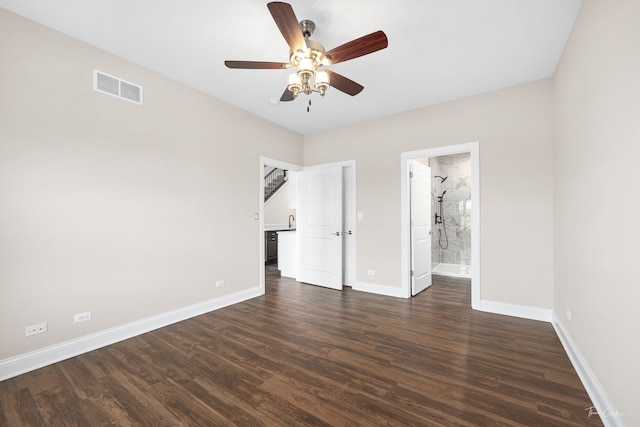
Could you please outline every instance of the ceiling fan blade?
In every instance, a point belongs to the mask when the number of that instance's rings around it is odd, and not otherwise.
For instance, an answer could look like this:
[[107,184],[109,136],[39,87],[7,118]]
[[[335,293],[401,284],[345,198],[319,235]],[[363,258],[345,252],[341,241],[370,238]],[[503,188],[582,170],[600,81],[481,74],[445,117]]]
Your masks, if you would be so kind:
[[286,102],[293,101],[295,98],[293,92],[291,91],[287,88],[285,88],[285,90],[282,95],[280,99],[281,102]]
[[324,70],[329,74],[330,78],[330,86],[335,88],[349,95],[354,96],[360,93],[364,88],[363,86],[341,75],[330,70]]
[[306,47],[305,40],[298,20],[290,4],[282,2],[271,2],[266,5],[271,13],[274,20],[292,51],[295,51]]
[[228,68],[237,69],[284,69],[289,68],[289,64],[280,62],[270,62],[248,61],[236,61],[228,60],[224,62]]
[[388,39],[383,31],[378,31],[356,39],[330,50],[325,53],[324,57],[329,59],[330,63],[334,64],[352,59],[372,53],[385,48],[388,46]]

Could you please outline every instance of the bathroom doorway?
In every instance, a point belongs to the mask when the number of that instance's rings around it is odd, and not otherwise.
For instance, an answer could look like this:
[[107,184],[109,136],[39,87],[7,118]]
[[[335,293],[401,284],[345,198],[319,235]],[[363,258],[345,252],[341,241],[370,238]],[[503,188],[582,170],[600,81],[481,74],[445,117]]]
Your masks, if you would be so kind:
[[430,195],[432,210],[431,222],[433,231],[431,250],[432,274],[464,278],[471,278],[471,221],[473,211],[471,197],[471,171],[470,152],[460,153],[428,158],[428,162],[432,173]]
[[431,173],[431,185],[428,197],[431,202],[431,273],[456,277],[466,277],[471,279],[472,307],[477,307],[480,300],[480,255],[479,228],[480,224],[479,199],[479,142],[469,143],[415,151],[401,154],[402,179],[401,183],[402,273],[402,287],[407,296],[412,295],[412,260],[415,256],[415,252],[411,224],[411,215],[412,203],[410,171],[413,163],[418,161],[429,166]]

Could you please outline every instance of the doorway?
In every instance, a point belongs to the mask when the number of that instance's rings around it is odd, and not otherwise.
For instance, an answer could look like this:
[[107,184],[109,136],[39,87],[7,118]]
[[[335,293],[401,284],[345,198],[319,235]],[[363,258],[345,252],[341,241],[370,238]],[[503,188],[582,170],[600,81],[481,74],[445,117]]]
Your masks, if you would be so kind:
[[[470,219],[471,240],[470,245],[471,251],[469,271],[471,280],[471,300],[472,308],[478,308],[480,300],[480,243],[479,238],[480,234],[479,173],[479,142],[475,142],[409,152],[401,153],[401,243],[402,285],[403,293],[409,298],[412,294],[412,257],[416,253],[412,231],[411,215],[412,203],[410,174],[413,163],[419,159],[427,159],[468,153],[471,172],[471,199],[464,206],[472,212]],[[440,193],[447,190],[442,190],[435,197],[431,215],[435,222],[435,214],[439,215],[438,221],[442,219],[442,213],[438,210],[440,205],[439,200]],[[437,242],[441,235],[436,232],[432,240]],[[438,182],[444,177],[436,178],[430,177]]]
[[433,243],[431,247],[432,270],[434,274],[462,278],[470,278],[471,258],[471,221],[473,213],[471,198],[471,172],[470,153],[462,153],[428,158],[433,178],[429,191],[431,202],[432,214],[430,219],[433,229]]
[[[341,242],[340,251],[340,258],[337,262],[333,261],[339,268],[339,285],[352,286],[355,282],[356,267],[355,263],[356,255],[356,246],[355,242],[356,234],[355,177],[355,161],[350,161],[305,167],[260,156],[260,173],[263,175],[265,166],[283,169],[294,172],[298,178],[287,185],[301,186],[301,180],[304,172],[339,169],[341,198],[340,217],[338,221],[334,221],[338,228],[331,233],[339,232],[340,236],[335,236]],[[265,290],[265,231],[264,186],[261,179],[259,195],[260,199],[260,211],[256,214],[259,221],[260,239],[260,285],[263,294]],[[304,229],[304,209],[300,209],[300,205],[296,207],[297,214],[295,219],[297,240],[297,248],[303,248],[301,239]],[[300,268],[298,268],[295,279],[300,281]],[[298,197],[297,204],[303,203],[304,198]],[[323,287],[323,283],[316,283]]]

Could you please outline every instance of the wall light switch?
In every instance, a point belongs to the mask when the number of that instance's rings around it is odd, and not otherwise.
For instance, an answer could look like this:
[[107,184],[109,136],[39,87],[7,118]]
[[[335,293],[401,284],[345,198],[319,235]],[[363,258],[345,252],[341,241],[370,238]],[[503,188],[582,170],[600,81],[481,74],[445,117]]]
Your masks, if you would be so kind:
[[92,316],[92,313],[90,312],[85,312],[83,313],[75,314],[74,317],[74,323],[82,322],[90,320]]
[[362,212],[358,212],[357,215],[357,219],[358,221],[362,221],[363,219],[363,214]]

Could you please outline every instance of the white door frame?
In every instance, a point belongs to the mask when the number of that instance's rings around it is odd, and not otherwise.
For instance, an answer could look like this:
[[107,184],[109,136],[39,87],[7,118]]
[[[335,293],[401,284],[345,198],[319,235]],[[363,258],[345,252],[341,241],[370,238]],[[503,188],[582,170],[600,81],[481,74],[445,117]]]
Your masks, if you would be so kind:
[[343,170],[344,190],[343,188],[344,200],[343,206],[344,212],[344,227],[343,231],[347,233],[344,246],[344,263],[347,267],[345,270],[345,275],[343,279],[344,285],[352,287],[356,285],[356,230],[357,226],[356,199],[356,176],[355,161],[342,163]]
[[[259,157],[259,189],[258,193],[259,197],[258,203],[259,209],[257,213],[259,222],[259,269],[260,293],[262,296],[265,292],[265,282],[264,223],[264,166],[267,165],[297,172],[304,170],[328,166],[340,166],[349,173],[349,179],[345,181],[346,187],[344,193],[344,197],[349,198],[345,215],[345,223],[351,224],[352,235],[348,236],[355,241],[357,235],[356,230],[356,164],[355,160],[305,167],[298,165],[262,156]],[[355,284],[356,270],[356,244],[345,245],[345,253],[344,257],[345,261],[349,263],[349,268],[344,282],[353,285]]]
[[410,275],[411,265],[410,248],[411,244],[410,227],[410,199],[409,166],[411,161],[416,159],[436,157],[469,152],[471,164],[471,200],[472,206],[471,235],[471,306],[475,309],[479,308],[481,292],[480,281],[480,189],[479,156],[479,141],[469,143],[446,146],[409,152],[401,153],[401,284],[402,294],[409,298],[411,297],[411,280]]

